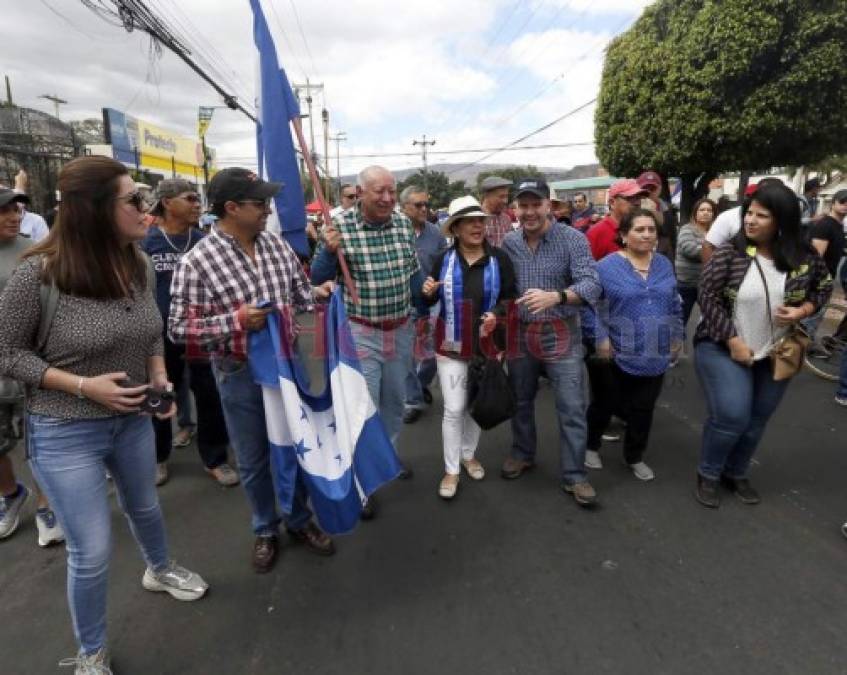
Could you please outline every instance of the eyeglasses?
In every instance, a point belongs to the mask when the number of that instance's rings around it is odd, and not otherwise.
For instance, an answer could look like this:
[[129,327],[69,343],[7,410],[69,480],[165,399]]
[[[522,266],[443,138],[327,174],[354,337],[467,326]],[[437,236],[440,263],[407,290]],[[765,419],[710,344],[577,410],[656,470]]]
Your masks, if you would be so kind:
[[189,194],[187,195],[183,195],[178,197],[185,200],[190,203],[197,204],[201,203],[201,199],[199,195],[193,194]]
[[344,194],[343,193],[342,198],[346,199],[355,200],[357,196],[355,192],[351,194]]
[[120,201],[124,201],[138,210],[142,212],[146,211],[146,203],[143,196],[140,191],[136,191],[116,198]]
[[422,208],[427,208],[429,205],[429,203],[425,201],[421,202],[414,202],[413,201],[412,206],[419,209]]

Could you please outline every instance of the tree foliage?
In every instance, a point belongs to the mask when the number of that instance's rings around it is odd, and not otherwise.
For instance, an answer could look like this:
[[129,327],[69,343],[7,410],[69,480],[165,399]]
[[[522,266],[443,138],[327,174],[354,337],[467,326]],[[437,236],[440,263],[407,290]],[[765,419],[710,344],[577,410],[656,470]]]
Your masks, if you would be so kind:
[[646,168],[683,178],[684,191],[692,192],[696,177],[708,178],[725,171],[760,170],[777,166],[810,164],[847,150],[847,7],[845,0],[659,0],[647,8],[631,29],[614,40],[607,51],[595,121],[598,158],[612,174],[634,176]]
[[422,188],[426,185],[429,196],[429,200],[433,208],[446,207],[452,199],[468,194],[468,190],[464,181],[450,181],[448,176],[444,173],[435,171],[428,171],[425,178],[422,171],[417,171],[397,183],[398,194],[408,186],[414,185]]

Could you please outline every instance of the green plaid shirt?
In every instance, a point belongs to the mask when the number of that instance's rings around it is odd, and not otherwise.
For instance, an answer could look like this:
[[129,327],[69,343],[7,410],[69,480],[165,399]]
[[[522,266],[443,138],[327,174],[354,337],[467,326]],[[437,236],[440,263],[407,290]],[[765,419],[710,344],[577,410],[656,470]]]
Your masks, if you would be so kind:
[[[356,284],[360,301],[359,305],[354,305],[346,288],[342,291],[348,316],[372,322],[393,321],[409,316],[412,309],[410,277],[420,269],[416,253],[414,231],[411,222],[406,216],[395,211],[387,223],[376,225],[365,222],[358,205],[336,216],[332,222],[342,235],[342,249],[352,277]],[[321,244],[315,254],[320,254]]]

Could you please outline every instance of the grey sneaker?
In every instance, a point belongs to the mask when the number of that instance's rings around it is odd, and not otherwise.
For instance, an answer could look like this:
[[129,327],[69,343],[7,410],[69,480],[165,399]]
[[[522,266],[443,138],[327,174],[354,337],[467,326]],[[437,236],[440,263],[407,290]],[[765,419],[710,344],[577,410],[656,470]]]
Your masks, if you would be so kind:
[[0,497],[0,539],[6,538],[12,535],[18,527],[22,510],[31,497],[31,493],[24,485],[18,484],[20,491],[17,497],[11,498],[4,498]]
[[58,663],[60,667],[66,667],[75,666],[75,675],[114,675],[110,667],[110,660],[107,649],[104,647],[94,653],[86,655],[80,654],[72,658],[64,659]]
[[650,481],[654,479],[655,475],[652,469],[643,461],[628,465],[637,479],[644,481]]
[[65,541],[64,533],[55,516],[54,512],[48,508],[39,508],[36,513],[36,522],[38,533],[38,544],[41,548],[60,543]]
[[201,598],[207,591],[208,585],[199,575],[184,568],[171,561],[166,569],[158,573],[154,572],[148,567],[142,579],[142,586],[147,590],[157,592],[166,592],[176,599],[183,601],[192,601]]
[[206,469],[206,472],[216,480],[221,486],[228,487],[232,487],[238,485],[239,481],[239,477],[235,470],[227,463],[224,463],[212,469]]
[[166,462],[160,462],[162,463],[157,463],[156,467],[155,482],[156,486],[160,486],[164,484],[168,481],[169,477],[168,467]]
[[603,467],[602,459],[598,451],[592,450],[587,450],[584,463],[587,468],[597,470],[601,470]]

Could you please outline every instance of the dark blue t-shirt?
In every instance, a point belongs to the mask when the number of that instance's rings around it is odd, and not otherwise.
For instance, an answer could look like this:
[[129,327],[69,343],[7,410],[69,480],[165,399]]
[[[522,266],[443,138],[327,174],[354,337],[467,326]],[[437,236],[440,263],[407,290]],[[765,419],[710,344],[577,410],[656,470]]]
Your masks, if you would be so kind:
[[171,280],[176,266],[183,254],[195,246],[205,234],[198,229],[192,227],[187,235],[166,235],[158,226],[151,226],[145,238],[141,243],[141,248],[151,257],[156,275],[157,288],[156,295],[157,304],[166,326],[170,307],[171,297],[170,292]]

